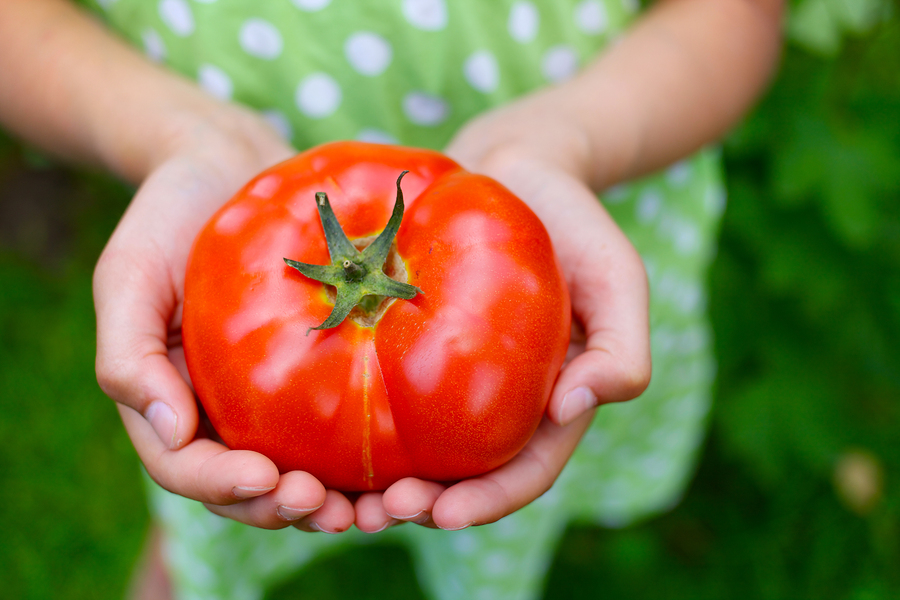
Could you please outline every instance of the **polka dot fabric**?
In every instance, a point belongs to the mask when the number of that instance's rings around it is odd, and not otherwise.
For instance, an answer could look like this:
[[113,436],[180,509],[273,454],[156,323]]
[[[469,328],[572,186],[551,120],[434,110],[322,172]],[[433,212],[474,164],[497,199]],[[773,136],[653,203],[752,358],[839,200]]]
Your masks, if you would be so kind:
[[[97,0],[94,8],[147,56],[192,78],[211,95],[256,107],[284,138],[300,150],[338,138],[441,149],[469,118],[532,90],[570,78],[628,25],[638,9],[636,0],[386,0],[380,3],[344,0]],[[703,436],[715,368],[711,358],[711,332],[705,316],[705,278],[724,201],[716,153],[707,150],[656,175],[608,190],[601,199],[644,257],[651,285],[651,315],[654,374],[650,388],[639,400],[600,408],[588,433],[554,487],[530,506],[492,525],[452,533],[407,526],[378,535],[410,546],[425,590],[434,598],[530,599],[537,595],[552,552],[567,522],[584,519],[618,528],[673,506],[682,493]],[[169,560],[181,600],[243,600],[262,597],[266,588],[323,551],[376,539],[356,532],[334,536],[300,534],[292,529],[274,532],[255,529],[211,515],[199,504],[167,493],[149,483],[154,512],[167,531]]]

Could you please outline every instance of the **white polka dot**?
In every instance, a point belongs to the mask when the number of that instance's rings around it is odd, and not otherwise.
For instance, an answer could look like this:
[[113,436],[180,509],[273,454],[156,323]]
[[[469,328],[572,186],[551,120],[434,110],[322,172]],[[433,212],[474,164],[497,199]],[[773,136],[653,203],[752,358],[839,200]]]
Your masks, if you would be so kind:
[[710,334],[709,330],[701,326],[693,326],[682,333],[679,344],[679,350],[685,354],[692,354],[706,349],[710,343]]
[[233,84],[229,76],[222,70],[215,66],[207,64],[199,65],[198,72],[198,81],[201,87],[216,98],[226,100],[230,99],[233,93]]
[[692,174],[692,169],[690,164],[686,161],[680,161],[670,166],[666,171],[666,178],[669,183],[675,187],[681,187],[688,183]]
[[117,0],[97,0],[97,1],[101,8],[108,10]]
[[584,33],[594,35],[599,34],[606,30],[608,23],[608,18],[605,7],[599,0],[585,0],[575,7],[575,22],[577,27]]
[[164,42],[162,38],[158,32],[152,29],[147,29],[142,32],[141,36],[145,54],[155,62],[161,62],[166,56],[166,50]]
[[435,31],[443,29],[446,26],[448,18],[446,6],[443,0],[404,0],[403,5],[403,13],[408,22],[418,29],[429,31]]
[[501,575],[510,571],[513,566],[513,562],[506,552],[495,551],[490,554],[483,560],[481,564],[483,571],[491,575]]
[[461,554],[469,554],[473,552],[477,549],[478,545],[477,541],[474,535],[469,532],[461,532],[453,534],[452,539],[452,544],[454,549]]
[[521,523],[522,519],[512,515],[508,516],[493,524],[491,528],[494,535],[497,539],[510,539],[517,536],[523,535],[527,537],[528,533],[527,528],[523,527]]
[[342,102],[342,92],[336,81],[330,76],[324,73],[313,73],[302,80],[298,86],[295,97],[296,104],[301,111],[309,117],[317,119],[329,116],[335,112]]
[[698,228],[691,222],[685,219],[670,213],[663,214],[657,227],[657,232],[660,238],[671,240],[674,245],[676,250],[681,254],[691,254],[699,250],[701,242]]
[[[716,362],[713,358],[695,357],[694,361],[688,361],[672,374],[672,386],[692,386],[701,383],[705,384],[710,382],[714,376],[717,368]],[[702,299],[701,306],[705,306],[705,294]]]
[[679,340],[679,336],[669,328],[665,327],[658,327],[651,333],[651,344],[654,353],[659,353],[666,354],[674,350]]
[[700,235],[697,227],[687,221],[679,221],[674,233],[674,244],[676,249],[680,254],[685,255],[693,254],[699,250],[700,246]]
[[513,5],[509,15],[508,26],[509,33],[514,40],[521,43],[527,43],[534,40],[538,32],[540,20],[538,10],[532,2],[520,0]]
[[663,298],[667,300],[671,300],[677,296],[680,284],[676,275],[670,271],[665,271],[660,277],[657,286],[656,292]]
[[399,144],[398,140],[391,135],[384,131],[372,128],[365,128],[358,133],[356,140],[371,143],[393,145]]
[[560,490],[560,486],[553,486],[538,498],[542,506],[546,508],[554,507],[560,504],[563,499],[563,496]]
[[[209,565],[209,564],[200,558],[197,553],[189,551],[187,544],[172,544],[170,547],[172,551],[170,555],[172,560],[177,562],[175,563],[186,569],[185,573],[190,573],[189,577],[190,585],[200,587],[212,584],[217,579],[215,571]],[[183,536],[187,539],[203,539],[205,533],[202,528],[196,529],[192,527],[191,530],[185,532]],[[193,521],[188,522],[193,526]]]
[[474,52],[465,62],[464,65],[464,74],[466,79],[472,87],[481,92],[488,93],[492,92],[496,90],[499,82],[499,68],[496,59],[493,54],[485,50]]
[[622,5],[626,11],[631,13],[635,13],[639,10],[640,6],[639,0],[622,0]]
[[496,600],[505,596],[508,597],[504,592],[505,591],[497,587],[489,585],[483,585],[475,591],[475,600]]
[[464,597],[464,593],[465,589],[461,581],[464,576],[457,573],[448,573],[441,583],[450,597]]
[[311,12],[320,10],[324,8],[329,4],[331,0],[291,0],[294,5],[298,8],[305,11]]
[[293,130],[290,122],[283,112],[273,109],[262,111],[262,116],[285,141],[290,141],[293,136]]
[[434,126],[443,122],[447,117],[449,112],[449,108],[445,100],[439,97],[422,92],[411,92],[404,97],[403,102],[403,111],[412,123],[424,126]]
[[244,22],[239,33],[239,42],[244,51],[252,56],[269,60],[277,58],[282,53],[283,43],[281,34],[277,28],[268,21],[258,18],[252,18]]
[[642,260],[649,281],[653,284],[659,271],[659,269],[654,259],[645,256],[641,256]]
[[189,6],[185,0],[161,0],[158,7],[160,17],[173,33],[179,36],[184,37],[192,33],[195,26],[193,15]]
[[724,188],[717,185],[712,185],[707,188],[704,197],[704,207],[709,213],[717,217],[721,215],[725,210],[727,202],[727,195]]
[[392,47],[382,36],[369,32],[358,32],[351,35],[347,40],[344,46],[345,55],[350,64],[358,73],[368,76],[376,76],[381,74],[390,64],[392,57]]
[[669,240],[674,239],[677,226],[676,218],[670,214],[663,214],[660,219],[656,228],[656,232],[659,238]]
[[575,75],[578,69],[578,59],[577,54],[574,49],[569,46],[564,45],[561,45],[550,48],[546,53],[542,62],[542,70],[547,80],[554,83],[565,81]]
[[598,455],[605,451],[609,445],[609,435],[598,430],[590,429],[580,444],[580,447],[590,454]]
[[[685,440],[685,433],[683,429],[665,426],[661,426],[651,432],[647,439],[653,442],[654,446],[661,451],[672,452],[676,451],[683,447]],[[667,402],[667,405],[671,403]]]
[[706,302],[706,295],[704,290],[697,282],[680,279],[673,271],[666,271],[660,278],[655,291],[659,294],[660,298],[670,303],[684,313],[688,313],[705,308]]
[[686,282],[679,291],[677,301],[678,307],[685,313],[690,313],[705,307],[706,299],[705,293],[700,286],[693,282]]
[[204,4],[211,4],[216,2],[219,0],[194,0],[194,2]]
[[630,187],[626,184],[618,184],[607,189],[602,196],[604,201],[608,204],[620,204],[624,202],[629,198],[631,191]]
[[652,190],[645,190],[639,197],[636,208],[636,218],[641,223],[646,224],[654,220],[659,213],[662,206],[662,199],[656,191]]

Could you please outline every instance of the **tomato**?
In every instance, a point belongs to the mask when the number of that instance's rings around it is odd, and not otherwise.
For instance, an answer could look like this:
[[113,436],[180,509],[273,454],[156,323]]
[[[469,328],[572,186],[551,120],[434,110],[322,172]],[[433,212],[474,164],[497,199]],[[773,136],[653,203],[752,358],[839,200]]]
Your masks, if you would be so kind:
[[[328,488],[348,491],[381,490],[407,475],[434,481],[453,481],[484,473],[510,460],[525,445],[538,426],[567,349],[570,324],[569,296],[546,230],[531,210],[502,185],[487,177],[470,173],[448,158],[433,151],[341,141],[315,148],[259,174],[215,214],[195,240],[187,268],[182,331],[185,355],[193,386],[215,430],[230,448],[254,450],[268,456],[282,472],[301,469],[314,475]],[[324,329],[316,329],[334,310],[335,289],[306,276],[284,261],[328,266],[332,262],[318,209],[325,211],[322,192],[354,247],[364,248],[388,223],[401,186],[406,210],[383,269],[415,291],[410,299],[369,298],[347,318]]]

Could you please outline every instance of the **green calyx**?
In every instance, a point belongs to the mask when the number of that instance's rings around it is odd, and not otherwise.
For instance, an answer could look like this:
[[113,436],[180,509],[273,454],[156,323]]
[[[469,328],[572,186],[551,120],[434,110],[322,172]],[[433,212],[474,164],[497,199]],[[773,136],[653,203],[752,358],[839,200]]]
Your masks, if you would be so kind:
[[332,286],[336,289],[335,305],[329,317],[317,327],[310,327],[307,332],[337,327],[358,304],[365,312],[370,312],[386,297],[410,299],[423,292],[417,287],[391,279],[384,273],[383,268],[404,214],[404,206],[400,182],[407,171],[403,171],[397,179],[397,196],[391,217],[385,228],[370,245],[361,251],[356,248],[343,231],[324,192],[320,192],[315,195],[318,212],[322,223],[330,256],[332,261],[331,265],[313,265],[284,258],[285,263],[307,277]]

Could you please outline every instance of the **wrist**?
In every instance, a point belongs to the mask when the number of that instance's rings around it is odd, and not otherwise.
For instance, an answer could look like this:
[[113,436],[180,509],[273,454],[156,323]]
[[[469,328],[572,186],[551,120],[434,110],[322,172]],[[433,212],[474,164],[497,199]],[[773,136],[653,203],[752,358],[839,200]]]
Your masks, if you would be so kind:
[[212,98],[192,82],[154,64],[100,26],[72,4],[65,2],[13,2],[2,11],[9,22],[21,22],[16,27],[0,29],[13,39],[4,42],[10,54],[30,57],[29,61],[1,61],[5,80],[23,90],[14,96],[0,94],[0,115],[13,124],[17,133],[60,156],[101,167],[136,185],[170,157],[189,147],[205,145],[209,150],[225,141],[252,149],[274,146],[275,135],[265,121],[248,110]]
[[564,171],[582,181],[588,181],[590,177],[591,155],[591,143],[586,132],[567,110],[566,95],[556,88],[541,91],[480,115],[466,124],[457,134],[447,148],[447,153],[470,170],[494,174],[518,162],[536,162]]
[[134,110],[108,116],[98,115],[93,127],[96,151],[104,167],[136,185],[164,163],[180,155],[213,156],[216,162],[255,164],[271,164],[287,156],[287,146],[260,116],[248,109],[211,98],[190,82],[176,81],[164,88],[154,101],[143,107],[143,119],[134,123]]
[[545,89],[482,115],[471,121],[459,132],[447,149],[449,154],[471,170],[495,173],[517,162],[525,161],[562,171],[598,192],[631,176],[639,153],[640,141],[639,124],[624,92],[608,79],[582,75],[564,84]]

